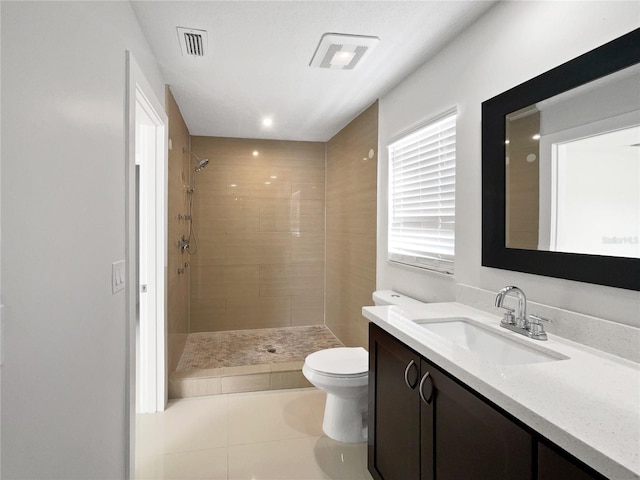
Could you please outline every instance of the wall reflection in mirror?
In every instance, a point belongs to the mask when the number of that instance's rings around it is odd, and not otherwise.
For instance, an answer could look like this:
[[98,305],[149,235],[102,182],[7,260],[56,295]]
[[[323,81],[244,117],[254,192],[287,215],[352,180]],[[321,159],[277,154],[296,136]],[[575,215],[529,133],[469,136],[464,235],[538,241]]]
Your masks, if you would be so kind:
[[640,64],[630,67],[506,115],[505,131],[506,173],[505,205],[506,211],[506,247],[511,248],[636,258],[640,257]]

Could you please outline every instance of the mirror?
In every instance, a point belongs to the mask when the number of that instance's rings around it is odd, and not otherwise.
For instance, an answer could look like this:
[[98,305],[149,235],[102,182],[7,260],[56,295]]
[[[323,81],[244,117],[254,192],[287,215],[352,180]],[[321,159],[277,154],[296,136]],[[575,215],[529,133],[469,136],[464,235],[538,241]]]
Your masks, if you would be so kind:
[[482,265],[635,290],[640,290],[640,50],[640,28],[632,32],[491,99],[482,104],[483,218]]

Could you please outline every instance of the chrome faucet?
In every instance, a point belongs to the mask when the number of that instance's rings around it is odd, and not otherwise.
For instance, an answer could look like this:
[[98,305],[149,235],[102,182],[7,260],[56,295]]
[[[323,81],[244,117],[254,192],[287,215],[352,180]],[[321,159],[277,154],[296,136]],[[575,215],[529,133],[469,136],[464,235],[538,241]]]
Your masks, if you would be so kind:
[[[506,310],[500,323],[501,326],[520,334],[525,335],[538,340],[547,340],[547,335],[541,322],[549,322],[549,320],[535,315],[527,316],[527,303],[526,296],[522,290],[515,286],[506,286],[499,291],[495,300],[495,306]],[[504,299],[511,294],[518,299],[518,305],[514,315],[514,309],[504,306]]]
[[[526,296],[522,290],[515,286],[506,286],[499,291],[495,300],[495,306],[507,310],[501,322],[502,326],[511,325],[515,325],[519,328],[527,328],[526,301]],[[514,318],[514,310],[508,307],[503,306],[504,300],[511,293],[518,299],[518,307]]]

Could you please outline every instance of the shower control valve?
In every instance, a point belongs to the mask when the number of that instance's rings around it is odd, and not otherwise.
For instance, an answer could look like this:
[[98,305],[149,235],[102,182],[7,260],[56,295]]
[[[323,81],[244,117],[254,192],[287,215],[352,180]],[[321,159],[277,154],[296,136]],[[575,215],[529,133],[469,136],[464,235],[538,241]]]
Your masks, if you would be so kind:
[[187,240],[183,234],[181,238],[177,243],[177,245],[180,249],[182,254],[183,253],[189,248],[189,243],[188,238]]

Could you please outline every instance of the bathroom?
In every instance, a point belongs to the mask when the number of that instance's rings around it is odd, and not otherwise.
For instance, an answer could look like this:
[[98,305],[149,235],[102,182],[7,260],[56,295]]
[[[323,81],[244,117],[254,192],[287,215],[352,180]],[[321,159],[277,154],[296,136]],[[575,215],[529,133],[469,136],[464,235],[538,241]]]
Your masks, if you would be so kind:
[[[347,345],[367,347],[367,323],[364,319],[349,322],[369,300],[375,287],[375,262],[377,103],[370,107],[328,142],[277,141],[193,136],[172,137],[172,120],[185,125],[169,91],[171,101],[169,130],[173,148],[169,154],[169,200],[168,335],[170,374],[169,398],[224,392],[309,386],[300,373],[303,357],[323,348]],[[191,174],[193,188],[193,239],[190,249],[179,249],[175,243],[181,236],[188,237],[189,221],[178,221],[178,215],[192,199],[179,180]],[[234,360],[205,344],[220,341],[236,352]],[[199,172],[192,172],[195,158],[209,158],[209,164]],[[210,369],[224,366],[228,369],[215,376]],[[276,344],[278,335],[290,335],[289,339]],[[182,145],[191,147],[192,157],[182,151]],[[196,380],[199,368],[207,378]],[[208,364],[196,358],[210,357]],[[244,362],[238,350],[246,351]],[[345,221],[353,227],[340,228]],[[242,344],[233,338],[242,335]]]
[[[2,108],[2,295],[5,312],[2,376],[2,470],[5,477],[69,477],[121,478],[127,461],[125,390],[126,345],[124,298],[106,293],[105,266],[124,256],[124,178],[121,159],[125,144],[123,112],[124,49],[132,49],[155,86],[156,94],[164,98],[164,86],[155,61],[132,10],[124,1],[108,6],[2,4],[2,44],[10,34],[23,41],[10,53],[3,48]],[[378,98],[376,121],[371,123],[378,139],[363,141],[362,169],[377,166],[371,190],[372,199],[364,201],[366,220],[378,223],[378,232],[366,226],[369,236],[361,242],[360,237],[343,240],[371,261],[366,269],[342,272],[349,265],[337,257],[331,258],[327,242],[325,290],[326,323],[346,345],[366,341],[366,321],[361,315],[361,306],[371,304],[371,292],[377,289],[393,289],[427,302],[459,301],[471,305],[492,305],[496,291],[510,283],[522,287],[530,301],[550,307],[547,316],[580,313],[589,321],[602,317],[612,324],[638,327],[638,293],[630,290],[481,267],[481,102],[638,27],[637,2],[506,2],[495,5],[422,67]],[[386,262],[385,239],[386,205],[384,199],[386,145],[403,132],[453,107],[457,105],[458,119],[455,275],[451,276],[404,268]],[[326,171],[326,236],[330,236],[330,207],[343,208],[350,203],[329,198],[330,165]],[[97,42],[101,58],[95,58],[95,45],[77,45],[71,28]],[[189,140],[174,136],[171,154],[181,155]],[[197,188],[212,164],[195,177],[195,202],[202,191]],[[39,40],[26,36],[31,28],[48,34]],[[92,417],[95,409],[105,413],[99,421]],[[169,239],[176,242],[184,232],[174,235],[170,229]],[[342,298],[343,287],[356,289]],[[47,79],[41,75],[43,65],[49,69]],[[191,148],[199,157],[211,154]],[[312,303],[309,310],[318,314],[319,307]],[[364,161],[373,147],[375,158]],[[41,425],[36,436],[33,419]],[[198,252],[189,261],[191,269],[197,258]],[[104,112],[101,119],[91,114],[96,111]],[[6,232],[23,232],[17,238]],[[38,302],[29,294],[39,292]],[[100,453],[94,445],[105,445]],[[53,8],[66,9],[58,15]],[[586,335],[579,327],[574,333]]]

